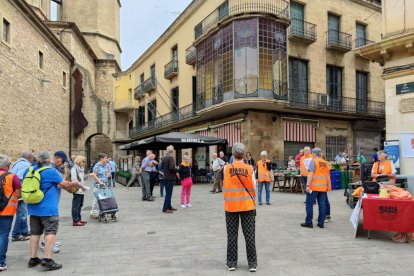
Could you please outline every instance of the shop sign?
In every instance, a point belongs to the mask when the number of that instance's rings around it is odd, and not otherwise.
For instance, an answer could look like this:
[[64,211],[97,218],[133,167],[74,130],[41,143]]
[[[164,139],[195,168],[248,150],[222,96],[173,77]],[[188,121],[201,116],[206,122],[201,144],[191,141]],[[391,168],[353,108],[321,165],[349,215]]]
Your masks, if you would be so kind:
[[396,85],[396,94],[399,95],[403,94],[412,93],[414,92],[414,82],[410,82],[412,83],[408,83]]
[[388,159],[392,161],[396,169],[398,169],[400,166],[399,162],[400,154],[399,140],[391,140],[389,141],[385,141],[384,144],[384,149],[387,153]]

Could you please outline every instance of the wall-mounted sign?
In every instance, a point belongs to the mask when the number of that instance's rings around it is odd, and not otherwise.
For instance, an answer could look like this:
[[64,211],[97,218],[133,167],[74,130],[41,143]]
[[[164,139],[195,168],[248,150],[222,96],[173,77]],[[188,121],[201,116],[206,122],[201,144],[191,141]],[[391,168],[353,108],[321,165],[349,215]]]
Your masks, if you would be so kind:
[[410,93],[414,93],[414,82],[410,82],[412,83],[408,83],[396,85],[396,94],[398,95]]

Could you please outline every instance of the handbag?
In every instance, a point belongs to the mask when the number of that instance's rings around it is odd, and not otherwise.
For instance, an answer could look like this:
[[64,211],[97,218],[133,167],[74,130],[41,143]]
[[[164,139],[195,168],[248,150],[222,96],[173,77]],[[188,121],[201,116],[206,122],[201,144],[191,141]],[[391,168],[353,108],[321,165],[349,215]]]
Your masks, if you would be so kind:
[[364,193],[371,194],[379,194],[380,185],[376,182],[369,181],[365,181],[363,184]]
[[[376,179],[376,181],[377,183],[390,181],[390,178],[387,176],[378,176]],[[379,164],[378,162],[377,170],[377,174],[381,173],[379,171]]]

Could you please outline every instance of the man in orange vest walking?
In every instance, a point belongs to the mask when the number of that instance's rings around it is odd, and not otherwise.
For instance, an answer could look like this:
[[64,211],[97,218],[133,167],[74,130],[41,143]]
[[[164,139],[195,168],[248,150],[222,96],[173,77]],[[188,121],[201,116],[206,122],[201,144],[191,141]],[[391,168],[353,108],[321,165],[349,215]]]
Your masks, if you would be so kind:
[[7,172],[10,168],[11,163],[9,157],[5,155],[0,155],[0,224],[0,272],[7,269],[6,259],[6,255],[8,247],[9,237],[11,230],[13,219],[17,209],[18,204],[18,200],[21,196],[21,183],[18,177],[14,174]]
[[307,178],[306,195],[306,218],[305,223],[300,224],[302,227],[313,228],[313,204],[317,198],[318,201],[319,210],[318,223],[318,227],[323,228],[327,210],[326,209],[327,191],[331,191],[330,168],[326,161],[321,158],[321,154],[322,152],[320,148],[312,148],[313,159],[310,161],[308,169],[309,170],[309,174]]
[[231,150],[235,161],[231,164],[227,164],[224,169],[224,183],[223,187],[224,197],[224,205],[226,221],[227,235],[227,260],[226,264],[229,271],[235,271],[237,267],[239,220],[241,220],[241,224],[245,240],[248,263],[250,272],[255,272],[257,269],[257,261],[255,241],[255,220],[256,212],[255,199],[256,195],[255,188],[255,180],[252,166],[244,163],[243,159],[245,155],[245,146],[240,143],[236,143]]

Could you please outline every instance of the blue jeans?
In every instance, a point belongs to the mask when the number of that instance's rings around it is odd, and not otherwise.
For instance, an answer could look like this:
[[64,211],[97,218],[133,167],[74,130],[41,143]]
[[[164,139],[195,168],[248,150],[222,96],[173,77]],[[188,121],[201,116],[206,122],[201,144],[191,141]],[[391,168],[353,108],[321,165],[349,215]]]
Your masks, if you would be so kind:
[[115,172],[111,172],[111,175],[113,187],[115,187]]
[[323,225],[324,223],[325,218],[326,214],[326,207],[327,192],[320,192],[312,191],[312,193],[311,194],[307,192],[306,193],[306,219],[305,223],[308,224],[312,224],[313,216],[313,204],[317,198],[319,210],[318,223],[318,224]]
[[330,204],[327,194],[326,197],[326,216],[330,216],[331,215],[330,210]]
[[166,195],[164,200],[163,211],[165,211],[172,208],[171,201],[175,180],[164,180],[164,184],[166,188]]
[[301,181],[304,188],[304,191],[306,191],[307,180],[307,176],[301,176]]
[[266,203],[270,203],[270,182],[259,182],[258,185],[258,199],[259,203],[262,203],[262,193],[263,185],[265,186],[266,196]]
[[12,224],[13,220],[13,216],[0,216],[0,265],[5,265],[6,263],[6,255],[8,247],[10,231],[11,231]]
[[164,196],[165,186],[164,181],[163,179],[159,179],[160,183],[160,196],[162,197]]
[[12,233],[12,237],[18,237],[19,235],[24,236],[28,236],[29,234],[27,218],[28,214],[27,209],[27,205],[24,201],[20,200],[19,199],[18,206],[16,213],[16,217],[15,222]]

